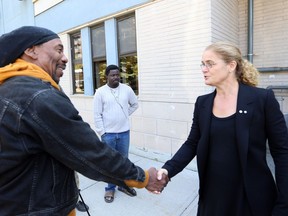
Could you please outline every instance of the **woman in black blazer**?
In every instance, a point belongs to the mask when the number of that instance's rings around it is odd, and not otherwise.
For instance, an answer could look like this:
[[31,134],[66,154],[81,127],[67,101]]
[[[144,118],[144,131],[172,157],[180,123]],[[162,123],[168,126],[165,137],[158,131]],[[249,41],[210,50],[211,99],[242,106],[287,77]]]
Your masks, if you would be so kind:
[[[235,45],[224,42],[217,42],[207,47],[203,53],[201,66],[204,77],[205,84],[215,87],[215,91],[209,94],[198,97],[195,106],[192,127],[187,139],[171,160],[167,161],[163,167],[158,172],[159,180],[164,173],[171,178],[183,170],[197,154],[197,162],[199,178],[199,191],[198,216],[288,216],[288,135],[285,120],[272,90],[256,88],[258,75],[256,68],[246,60],[243,59],[240,51]],[[266,148],[267,140],[275,165],[275,181],[267,164],[266,157]]]

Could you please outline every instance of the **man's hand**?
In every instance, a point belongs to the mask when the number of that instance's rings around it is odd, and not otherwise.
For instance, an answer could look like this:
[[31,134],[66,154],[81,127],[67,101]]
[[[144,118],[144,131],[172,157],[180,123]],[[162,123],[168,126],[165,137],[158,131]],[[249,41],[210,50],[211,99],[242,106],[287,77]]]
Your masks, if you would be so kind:
[[157,172],[156,168],[152,167],[148,170],[149,175],[149,179],[148,183],[146,187],[146,189],[153,193],[158,194],[160,194],[166,186],[168,184],[169,180],[168,176],[167,176],[164,171],[162,174],[162,170],[160,173],[160,170]]

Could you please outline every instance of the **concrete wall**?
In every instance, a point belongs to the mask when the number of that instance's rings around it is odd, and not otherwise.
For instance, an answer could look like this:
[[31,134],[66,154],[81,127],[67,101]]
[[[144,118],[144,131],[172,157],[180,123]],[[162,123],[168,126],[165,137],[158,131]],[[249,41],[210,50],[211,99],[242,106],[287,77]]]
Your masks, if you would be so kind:
[[211,1],[211,28],[212,34],[211,36],[212,42],[221,41],[228,41],[232,42],[236,44],[239,44],[239,39],[238,35],[239,31],[239,24],[238,26],[239,15],[238,17],[239,11],[238,0],[215,0]]
[[0,0],[0,35],[6,32],[8,32],[18,27],[20,27],[24,25],[34,25],[34,17],[33,6],[32,1],[26,0],[27,1],[13,0]]

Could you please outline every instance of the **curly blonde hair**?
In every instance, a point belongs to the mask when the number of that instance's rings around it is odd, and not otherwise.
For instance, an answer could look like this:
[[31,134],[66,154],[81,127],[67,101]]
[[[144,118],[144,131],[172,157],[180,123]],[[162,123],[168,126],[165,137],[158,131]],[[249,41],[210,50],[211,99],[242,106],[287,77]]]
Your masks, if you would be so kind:
[[259,72],[258,71],[250,62],[245,59],[242,58],[242,55],[240,49],[235,45],[231,43],[227,42],[217,42],[208,46],[205,50],[211,50],[220,56],[224,62],[229,63],[234,60],[237,64],[235,73],[236,75],[237,80],[241,83],[246,84],[252,86],[256,86],[258,83]]

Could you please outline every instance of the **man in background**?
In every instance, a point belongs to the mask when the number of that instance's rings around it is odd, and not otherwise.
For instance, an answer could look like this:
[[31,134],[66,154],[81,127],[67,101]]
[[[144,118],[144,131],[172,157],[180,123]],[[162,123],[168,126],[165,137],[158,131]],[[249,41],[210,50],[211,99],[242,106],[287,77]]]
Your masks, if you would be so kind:
[[[129,117],[138,107],[138,103],[137,98],[131,87],[125,84],[120,83],[120,74],[119,67],[115,65],[110,65],[106,68],[105,72],[107,83],[103,86],[97,89],[94,98],[94,119],[96,131],[101,138],[101,140],[109,146],[118,151],[125,157],[128,157],[130,141],[130,132]],[[108,203],[113,202],[116,185],[112,183],[108,183],[107,187],[105,187],[105,191],[104,200]],[[120,186],[118,190],[130,196],[136,196],[137,194],[134,188],[124,188]]]

